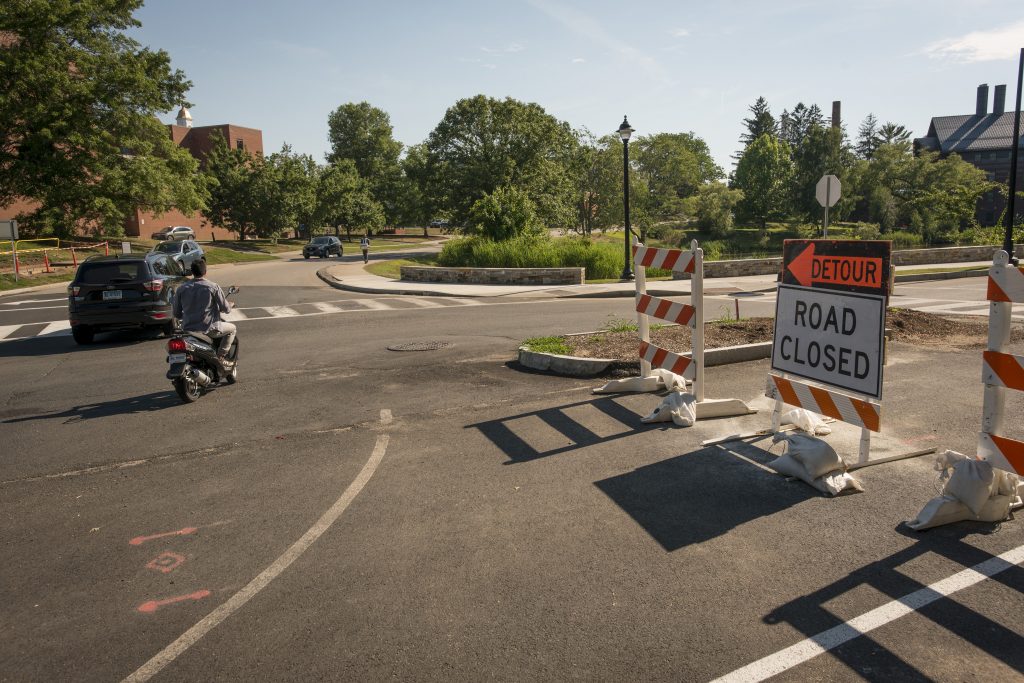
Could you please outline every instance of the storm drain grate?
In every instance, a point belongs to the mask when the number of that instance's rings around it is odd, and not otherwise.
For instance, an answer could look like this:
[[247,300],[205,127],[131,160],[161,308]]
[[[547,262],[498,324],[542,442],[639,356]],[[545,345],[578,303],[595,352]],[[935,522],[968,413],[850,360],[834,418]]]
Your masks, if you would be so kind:
[[389,345],[387,349],[393,351],[407,352],[412,351],[430,351],[442,349],[451,346],[451,343],[443,341],[424,341],[422,342],[413,342],[401,344]]

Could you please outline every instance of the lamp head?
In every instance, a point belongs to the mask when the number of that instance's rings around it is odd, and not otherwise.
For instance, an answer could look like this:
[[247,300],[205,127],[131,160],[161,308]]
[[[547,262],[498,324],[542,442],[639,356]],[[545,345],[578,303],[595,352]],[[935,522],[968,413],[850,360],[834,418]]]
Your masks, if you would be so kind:
[[623,142],[628,142],[634,130],[630,125],[625,115],[622,123],[619,127],[617,131],[620,138]]

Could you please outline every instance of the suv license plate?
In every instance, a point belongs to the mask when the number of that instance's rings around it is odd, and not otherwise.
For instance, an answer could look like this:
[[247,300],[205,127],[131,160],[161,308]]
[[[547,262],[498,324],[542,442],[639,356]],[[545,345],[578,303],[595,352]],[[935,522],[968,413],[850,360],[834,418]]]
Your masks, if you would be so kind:
[[107,301],[114,301],[122,299],[122,290],[104,290],[102,293],[102,300]]
[[171,364],[181,363],[185,363],[187,359],[185,354],[168,354],[168,363]]

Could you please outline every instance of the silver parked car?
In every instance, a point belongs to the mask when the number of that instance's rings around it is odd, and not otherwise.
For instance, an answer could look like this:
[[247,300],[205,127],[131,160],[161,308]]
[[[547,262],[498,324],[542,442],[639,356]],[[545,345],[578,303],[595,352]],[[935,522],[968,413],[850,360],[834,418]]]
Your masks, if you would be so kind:
[[192,263],[199,260],[205,260],[205,253],[201,246],[192,240],[175,240],[162,242],[153,248],[153,252],[165,254],[171,257],[181,265],[187,275]]
[[185,226],[168,226],[158,231],[152,235],[153,239],[162,240],[177,240],[188,239],[195,240],[195,235],[194,231],[191,227]]

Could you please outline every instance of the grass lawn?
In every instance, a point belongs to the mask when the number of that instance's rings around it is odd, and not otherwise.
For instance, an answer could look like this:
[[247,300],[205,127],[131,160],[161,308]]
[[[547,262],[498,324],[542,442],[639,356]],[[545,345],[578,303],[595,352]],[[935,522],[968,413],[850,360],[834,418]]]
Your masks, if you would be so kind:
[[401,276],[400,271],[401,266],[436,266],[436,257],[429,256],[406,259],[397,259],[373,263],[365,266],[365,270],[376,276],[399,280]]
[[233,249],[220,247],[214,247],[210,245],[203,245],[206,260],[209,265],[259,261],[275,260],[277,257],[272,254],[259,251],[241,251]]
[[73,276],[74,272],[70,270],[62,273],[43,274],[32,276],[21,276],[16,283],[13,275],[5,274],[0,274],[0,291],[5,291],[25,288],[54,283],[67,282],[71,280]]

